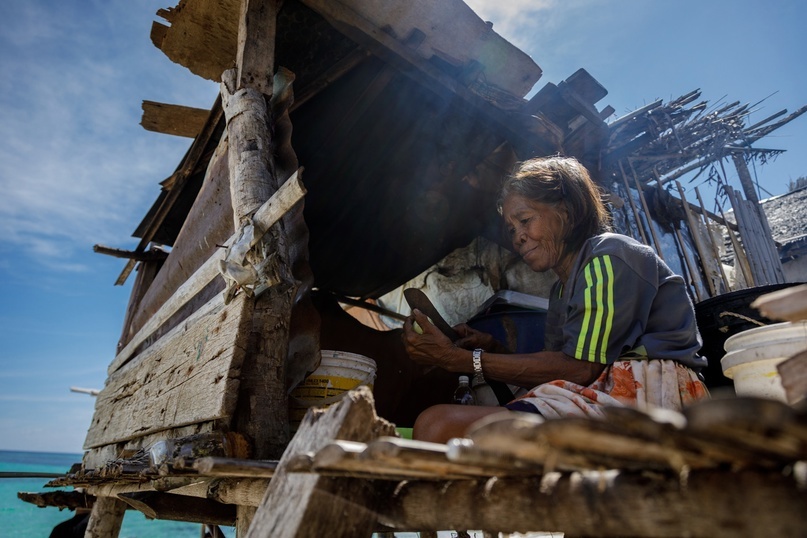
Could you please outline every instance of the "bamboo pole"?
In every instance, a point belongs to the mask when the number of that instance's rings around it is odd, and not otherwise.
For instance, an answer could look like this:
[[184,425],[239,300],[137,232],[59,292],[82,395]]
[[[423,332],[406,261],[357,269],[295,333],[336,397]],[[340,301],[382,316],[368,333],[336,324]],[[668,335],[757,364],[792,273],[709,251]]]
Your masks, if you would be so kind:
[[693,269],[694,262],[691,261],[688,250],[679,230],[675,228],[675,234],[683,254],[686,267],[690,276],[690,281],[695,291],[697,303],[704,299],[700,291],[699,283],[695,280],[694,275],[695,273]]
[[649,228],[655,244],[655,249],[658,256],[663,260],[664,258],[660,242],[656,233],[646,200],[644,196],[642,188],[635,171],[632,162],[628,159],[628,163],[631,169],[634,181],[638,192],[639,198],[646,215]]
[[709,290],[711,296],[717,295],[717,291],[711,278],[706,264],[707,260],[707,255],[706,250],[702,243],[697,224],[689,208],[689,204],[685,196],[685,192],[679,181],[674,182],[678,189],[681,199],[682,206],[684,210],[690,230],[690,234],[692,238],[699,257],[701,261],[701,267],[706,278],[706,284]]
[[626,194],[635,219],[637,224],[637,227],[643,243],[648,246],[648,241],[644,231],[641,219],[632,197],[623,166],[620,160],[619,165],[623,182],[626,189]]

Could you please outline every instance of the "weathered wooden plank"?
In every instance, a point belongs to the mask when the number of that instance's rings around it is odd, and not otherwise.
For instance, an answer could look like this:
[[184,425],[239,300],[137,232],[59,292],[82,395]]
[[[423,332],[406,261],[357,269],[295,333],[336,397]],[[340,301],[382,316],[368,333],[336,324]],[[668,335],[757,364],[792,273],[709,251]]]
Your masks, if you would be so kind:
[[143,113],[140,124],[147,130],[160,133],[191,138],[195,138],[202,130],[209,114],[209,110],[186,106],[162,103],[144,100],[142,104]]
[[195,460],[192,467],[201,474],[209,476],[223,476],[257,478],[270,478],[273,476],[278,464],[278,461],[264,461],[232,458],[210,457],[206,457]]
[[[467,6],[458,0],[420,0],[399,5],[377,0],[371,1],[343,0],[336,2],[315,0],[304,3],[335,23],[361,29],[368,37],[389,47],[404,48],[404,42],[415,29],[425,32],[426,39],[412,56],[425,65],[434,56],[459,68],[475,60],[483,65],[485,77],[489,83],[518,96],[524,96],[540,78],[541,70],[530,57],[509,43],[494,31]],[[240,1],[235,0],[183,2],[182,9],[160,10],[157,14],[169,22],[170,26],[154,23],[151,32],[151,41],[173,61],[185,66],[196,74],[211,80],[218,80],[223,70],[233,65],[237,55]]]
[[[168,258],[159,266],[152,264],[139,264],[138,271],[137,291],[133,290],[129,305],[129,310],[118,349],[125,347],[131,339],[170,298],[182,284],[189,280],[193,275],[234,233],[232,222],[232,209],[229,197],[229,184],[227,155],[228,143],[226,137],[221,137],[208,163],[200,190],[177,236]],[[149,266],[159,271],[151,279],[140,281],[139,274]],[[172,327],[165,327],[160,330],[168,331]]]
[[237,394],[239,371],[246,347],[245,339],[251,319],[252,301],[242,296],[228,305],[223,305],[223,296],[217,295],[213,300],[123,368],[111,375],[96,401],[96,411],[85,441],[85,449],[111,444],[158,431],[185,425],[230,417],[234,412]]
[[391,498],[378,507],[379,519],[394,528],[432,530],[465,528],[517,532],[555,531],[570,536],[606,537],[669,537],[804,536],[804,509],[807,504],[807,494],[796,477],[775,473],[705,470],[690,472],[684,482],[676,475],[640,472],[594,471],[564,474],[553,473],[543,478],[528,479],[500,478],[484,481],[431,482],[413,481],[400,484]]
[[392,3],[381,0],[304,0],[304,3],[334,23],[356,29],[389,49],[397,52],[404,47],[403,42],[417,29],[426,35],[414,54],[424,63],[434,56],[458,67],[467,65],[471,60],[479,63],[488,82],[518,97],[524,96],[540,78],[541,70],[529,56],[514,47],[494,31],[460,0],[415,0],[404,3]]
[[478,466],[460,464],[447,460],[447,445],[388,438],[382,438],[368,444],[338,440],[322,448],[311,458],[308,470],[325,475],[331,474],[389,480],[424,479],[429,480],[452,479],[462,479],[483,476],[490,476],[489,470],[480,470]]
[[379,499],[367,482],[353,482],[347,479],[326,478],[315,475],[287,472],[288,463],[297,455],[317,451],[337,438],[351,441],[368,442],[382,435],[394,435],[394,426],[376,416],[371,392],[366,386],[347,393],[344,399],[326,410],[313,409],[309,410],[283,456],[247,535],[251,537],[271,536],[275,538],[298,536],[311,536],[352,537],[372,534],[376,520],[373,506]]
[[488,452],[501,453],[546,466],[547,470],[574,470],[608,468],[648,468],[680,470],[685,467],[696,468],[714,466],[714,461],[677,443],[678,429],[669,424],[658,424],[647,418],[647,426],[637,427],[638,417],[632,417],[630,421],[622,420],[596,420],[570,417],[531,425],[520,417],[503,416],[495,420],[491,419],[468,433],[475,445]]
[[[107,372],[111,375],[129,360],[136,349],[185,304],[195,296],[214,278],[220,274],[220,263],[224,258],[225,253],[223,249],[217,249],[213,254],[188,280],[179,287],[176,291],[148,321],[119,353],[110,365]],[[295,174],[287,181],[256,211],[254,220],[257,228],[264,233],[270,228],[304,196],[306,191],[300,180],[299,174]],[[236,233],[226,241],[225,245],[231,244],[236,238]],[[262,235],[256,234],[256,244]]]

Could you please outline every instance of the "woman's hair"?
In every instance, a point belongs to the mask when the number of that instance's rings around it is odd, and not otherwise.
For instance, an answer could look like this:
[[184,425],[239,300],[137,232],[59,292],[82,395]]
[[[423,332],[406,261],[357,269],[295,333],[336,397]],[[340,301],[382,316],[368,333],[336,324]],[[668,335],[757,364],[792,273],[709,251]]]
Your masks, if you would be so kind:
[[578,251],[586,240],[595,235],[611,230],[611,219],[603,201],[600,189],[591,179],[585,167],[574,158],[555,156],[528,160],[520,164],[514,173],[506,178],[501,188],[497,208],[501,215],[504,199],[509,195],[518,195],[533,201],[557,207],[565,208],[568,218],[563,238],[565,254]]

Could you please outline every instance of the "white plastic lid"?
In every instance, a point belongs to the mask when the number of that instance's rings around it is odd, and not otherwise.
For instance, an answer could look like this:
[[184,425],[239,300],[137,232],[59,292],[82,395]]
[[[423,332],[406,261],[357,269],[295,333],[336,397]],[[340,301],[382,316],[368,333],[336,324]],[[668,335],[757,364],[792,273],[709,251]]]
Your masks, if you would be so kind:
[[462,384],[462,383],[469,384],[469,376],[462,375],[460,376],[459,377],[459,383]]

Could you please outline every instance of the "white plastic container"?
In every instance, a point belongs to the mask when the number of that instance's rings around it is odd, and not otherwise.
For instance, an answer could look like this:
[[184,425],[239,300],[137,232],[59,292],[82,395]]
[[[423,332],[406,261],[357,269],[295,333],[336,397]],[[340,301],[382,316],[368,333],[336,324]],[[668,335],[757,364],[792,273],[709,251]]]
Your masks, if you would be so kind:
[[321,365],[292,391],[289,398],[290,405],[289,414],[291,427],[294,432],[307,411],[311,407],[327,407],[341,400],[345,393],[362,385],[366,385],[372,390],[376,374],[377,365],[373,359],[357,354],[344,351],[332,350],[321,350]]
[[753,396],[786,401],[786,397],[777,368],[778,364],[807,348],[807,321],[774,324],[744,331],[729,337],[724,344],[726,353],[720,362],[725,376],[733,379],[735,390],[738,396]]

